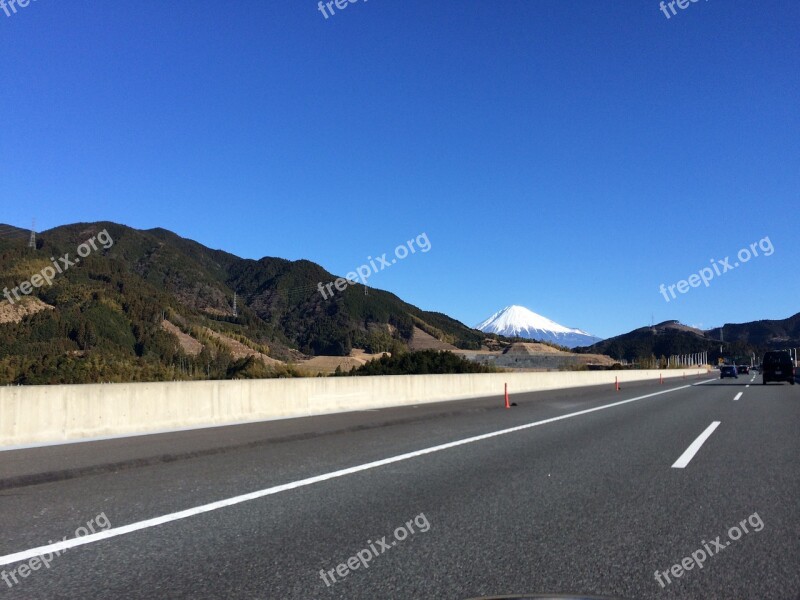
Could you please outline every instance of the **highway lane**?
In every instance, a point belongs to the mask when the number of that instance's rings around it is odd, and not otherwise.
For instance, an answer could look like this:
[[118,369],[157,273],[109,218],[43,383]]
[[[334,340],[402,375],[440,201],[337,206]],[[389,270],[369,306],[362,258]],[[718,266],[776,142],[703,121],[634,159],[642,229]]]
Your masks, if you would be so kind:
[[[0,594],[23,598],[121,597],[126,598],[462,598],[495,592],[580,591],[640,598],[796,598],[800,592],[796,564],[800,564],[797,461],[800,390],[787,385],[751,386],[743,378],[695,386],[416,457],[72,549],[55,559],[50,569],[37,571]],[[495,409],[495,399],[421,419],[230,451],[219,454],[4,491],[0,496],[0,554],[8,555],[69,534],[102,511],[116,527],[244,493],[465,438],[678,387],[674,384],[630,386],[620,392],[598,389],[520,396],[514,410]],[[661,588],[654,576],[682,559],[755,512],[763,519],[764,530],[751,532],[697,568]],[[359,568],[327,587],[318,571],[329,570],[421,513],[431,525],[374,558],[367,569]],[[684,468],[671,467],[708,425],[720,423]],[[385,422],[379,411],[369,418]]]
[[[621,399],[663,391],[671,386],[640,383],[626,386],[623,392],[615,392],[612,385],[597,388],[566,390],[511,396],[519,406],[511,410],[502,410],[502,397],[313,418],[285,420],[238,427],[229,427],[181,433],[138,437],[86,444],[73,444],[0,454],[3,464],[0,470],[19,475],[21,465],[30,464],[29,471],[37,473],[59,461],[68,465],[110,462],[117,464],[124,453],[142,458],[147,457],[149,448],[156,447],[159,454],[171,447],[176,455],[185,452],[202,454],[196,459],[152,464],[146,468],[125,470],[108,477],[84,478],[54,486],[34,485],[35,493],[23,487],[4,494],[6,511],[0,511],[0,530],[13,530],[19,519],[17,513],[29,511],[32,496],[40,507],[42,514],[36,521],[38,531],[31,532],[28,543],[33,544],[60,523],[80,518],[81,514],[65,513],[61,506],[81,506],[88,503],[87,480],[98,493],[98,507],[130,489],[138,489],[143,501],[117,507],[127,523],[236,495],[243,490],[255,490],[471,436],[615,402]],[[215,432],[229,446],[240,429],[247,444],[261,436],[265,443],[260,446],[245,446],[234,451],[204,455],[203,451],[215,449],[210,440]],[[10,551],[0,538],[0,555]],[[324,442],[324,452],[318,452],[319,442]],[[496,424],[487,425],[487,414]]]
[[[0,489],[19,486],[21,477],[27,485],[32,479],[36,483],[56,480],[75,475],[103,471],[143,466],[231,450],[315,437],[323,434],[342,433],[440,417],[496,409],[502,402],[502,389],[498,387],[498,397],[455,402],[446,402],[327,415],[323,416],[268,421],[234,426],[224,426],[136,437],[125,437],[93,443],[63,444],[56,447],[43,446],[19,451],[3,451],[0,463]],[[577,393],[575,389],[550,391],[545,395],[535,393],[518,396],[512,386],[510,391],[515,400],[524,403],[535,402],[538,409],[551,407],[557,409],[573,406],[586,406],[588,391],[590,402],[612,399],[614,375],[608,374],[609,385],[583,389]],[[625,390],[630,391],[653,386],[653,381],[625,384]]]

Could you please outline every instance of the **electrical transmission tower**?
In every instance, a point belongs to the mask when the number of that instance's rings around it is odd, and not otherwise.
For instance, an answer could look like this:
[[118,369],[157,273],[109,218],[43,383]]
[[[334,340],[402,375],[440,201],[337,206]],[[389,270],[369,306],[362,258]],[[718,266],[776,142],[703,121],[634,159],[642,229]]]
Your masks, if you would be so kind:
[[32,222],[32,226],[29,240],[28,247],[34,250],[36,249],[36,240],[35,223],[35,219],[33,219]]

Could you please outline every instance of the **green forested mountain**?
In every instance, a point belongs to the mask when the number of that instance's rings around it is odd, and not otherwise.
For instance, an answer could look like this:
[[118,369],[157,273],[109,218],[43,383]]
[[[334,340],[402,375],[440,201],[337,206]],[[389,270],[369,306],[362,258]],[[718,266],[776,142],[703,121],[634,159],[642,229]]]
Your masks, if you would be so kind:
[[[291,369],[279,366],[268,368],[236,355],[214,333],[220,334],[286,363],[303,356],[324,354],[345,355],[354,347],[376,352],[406,348],[415,325],[441,340],[462,348],[479,348],[484,335],[441,313],[423,311],[392,294],[371,288],[367,296],[359,283],[325,300],[317,290],[318,282],[327,283],[337,278],[312,261],[269,258],[250,260],[209,248],[162,229],[143,231],[108,222],[67,225],[37,234],[36,249],[28,248],[28,232],[0,224],[0,292],[8,291],[12,302],[0,296],[0,384],[24,384],[292,375]],[[77,247],[99,233],[96,250],[82,250],[87,256],[52,278],[52,285],[43,284],[22,301],[15,300],[12,290],[50,267],[67,254],[75,262]],[[203,351],[194,356],[181,347],[177,337],[163,328],[164,318],[203,344]],[[233,314],[234,291],[237,295],[237,316]],[[113,240],[106,249],[100,239]]]

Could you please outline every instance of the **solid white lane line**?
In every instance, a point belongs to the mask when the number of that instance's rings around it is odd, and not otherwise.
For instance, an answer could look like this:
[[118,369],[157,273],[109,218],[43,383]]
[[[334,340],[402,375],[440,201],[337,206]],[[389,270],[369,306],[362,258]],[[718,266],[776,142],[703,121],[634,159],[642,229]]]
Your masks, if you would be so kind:
[[356,466],[272,487],[181,511],[88,535],[26,550],[0,557],[0,566],[21,562],[41,555],[92,543],[138,531],[249,501],[356,473],[440,451],[564,420],[692,387],[692,383],[678,387],[567,414],[435,446]]
[[687,449],[672,466],[672,468],[685,468],[706,441],[720,424],[720,421],[714,421]]
[[737,401],[742,397],[743,393],[744,392],[739,392],[734,398],[734,399],[732,400]]

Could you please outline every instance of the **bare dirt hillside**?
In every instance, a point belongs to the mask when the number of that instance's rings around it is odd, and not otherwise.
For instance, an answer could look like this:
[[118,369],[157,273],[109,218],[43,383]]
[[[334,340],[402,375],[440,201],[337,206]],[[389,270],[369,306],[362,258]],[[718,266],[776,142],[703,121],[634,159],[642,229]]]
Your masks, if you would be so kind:
[[511,344],[503,353],[508,354],[526,354],[530,355],[547,354],[570,354],[548,345],[535,342],[521,342]]
[[161,325],[162,329],[175,336],[178,340],[181,347],[185,353],[191,356],[197,356],[202,352],[204,345],[196,339],[180,330],[179,328],[167,320],[163,320]]
[[611,366],[616,362],[608,356],[600,354],[580,354],[563,351],[548,345],[534,342],[515,342],[501,351],[473,350],[460,350],[454,351],[467,359],[483,364],[493,365],[498,368],[522,371],[549,371],[567,369],[580,369],[591,366]]
[[270,366],[284,365],[284,362],[272,358],[260,352],[256,351],[242,343],[236,340],[214,331],[206,327],[204,332],[218,340],[228,347],[236,360],[253,355],[261,359],[265,365]]
[[25,316],[35,314],[44,310],[54,310],[53,306],[49,305],[34,297],[24,297],[21,301],[11,304],[5,300],[0,301],[0,323],[19,323]]
[[455,346],[441,341],[430,335],[418,327],[414,327],[411,341],[409,343],[409,348],[412,350],[425,350],[429,349],[438,350],[458,350]]
[[370,361],[389,353],[370,354],[361,349],[353,349],[349,356],[344,357],[336,356],[318,356],[302,362],[298,362],[296,366],[302,371],[309,374],[332,374],[338,366],[342,371],[349,371],[354,367],[358,367],[363,365]]

